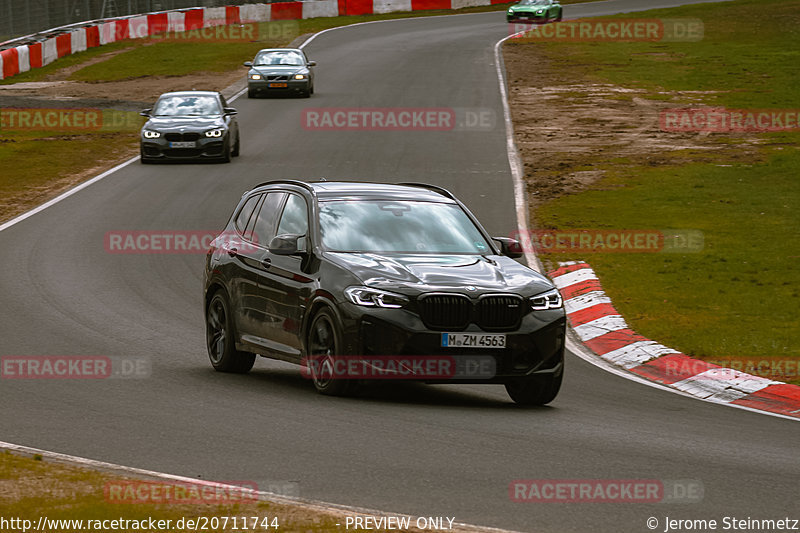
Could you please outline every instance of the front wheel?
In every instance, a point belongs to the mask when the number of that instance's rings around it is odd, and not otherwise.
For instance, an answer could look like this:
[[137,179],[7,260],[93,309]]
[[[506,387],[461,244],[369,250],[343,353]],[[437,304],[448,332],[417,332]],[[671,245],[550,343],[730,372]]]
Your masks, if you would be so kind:
[[563,377],[563,368],[557,375],[551,374],[538,375],[519,379],[506,383],[505,386],[507,392],[513,401],[518,404],[528,406],[539,406],[544,405],[554,400],[560,389]]
[[206,326],[207,348],[211,363],[215,370],[220,372],[237,373],[248,373],[254,365],[256,354],[238,351],[235,346],[235,337],[230,307],[224,292],[218,291],[214,295],[206,308]]
[[346,395],[353,390],[353,382],[346,377],[336,376],[336,361],[342,346],[341,333],[332,312],[326,309],[322,309],[317,313],[312,322],[308,334],[308,359],[309,371],[315,387],[320,394],[338,396]]
[[220,159],[221,162],[226,163],[230,163],[232,158],[232,149],[230,137],[223,143],[223,154]]
[[554,22],[558,22],[562,21],[563,17],[563,9],[559,9],[559,12],[557,17]]
[[241,135],[237,134],[236,142],[235,144],[231,155],[234,157],[238,157],[240,154],[240,136]]

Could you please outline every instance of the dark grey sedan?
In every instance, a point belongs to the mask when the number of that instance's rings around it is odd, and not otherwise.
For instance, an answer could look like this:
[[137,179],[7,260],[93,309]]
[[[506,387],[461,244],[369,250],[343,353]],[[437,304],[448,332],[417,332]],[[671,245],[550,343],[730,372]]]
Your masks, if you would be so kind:
[[298,94],[304,97],[308,97],[314,93],[314,76],[312,67],[317,63],[313,61],[309,61],[301,49],[277,48],[279,49],[263,49],[258,52],[254,60],[245,62],[244,66],[249,67],[248,78],[248,97],[252,98],[262,94]]
[[235,109],[228,107],[224,97],[219,92],[209,91],[183,91],[165,93],[160,96],[153,108],[144,110],[140,114],[148,119],[141,131],[141,163],[148,163],[160,160],[175,159],[211,159],[229,162],[232,156],[238,156],[240,149],[240,138]]

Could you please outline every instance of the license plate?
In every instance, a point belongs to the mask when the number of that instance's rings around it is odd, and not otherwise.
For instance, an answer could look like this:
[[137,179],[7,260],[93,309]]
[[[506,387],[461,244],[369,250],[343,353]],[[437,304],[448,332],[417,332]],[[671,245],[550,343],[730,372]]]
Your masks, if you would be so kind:
[[286,83],[269,83],[269,87],[274,88],[285,88],[289,85]]
[[451,348],[494,348],[501,349],[506,347],[506,334],[482,334],[460,333],[443,333],[441,339],[441,346]]
[[169,145],[170,148],[195,148],[197,144],[193,141],[182,141],[180,142],[170,142]]

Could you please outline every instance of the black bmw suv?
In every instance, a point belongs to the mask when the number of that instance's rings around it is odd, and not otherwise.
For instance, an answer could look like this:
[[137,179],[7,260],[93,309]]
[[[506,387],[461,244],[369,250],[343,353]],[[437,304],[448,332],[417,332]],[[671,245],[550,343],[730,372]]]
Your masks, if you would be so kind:
[[206,260],[204,277],[207,348],[212,365],[217,371],[245,373],[252,368],[256,354],[299,364],[321,394],[346,395],[363,379],[412,379],[433,383],[503,383],[514,402],[536,406],[552,401],[559,391],[563,374],[566,321],[561,296],[548,279],[512,259],[523,255],[517,240],[490,237],[469,210],[448,191],[432,185],[283,180],[266,182],[245,193],[221,235],[212,242]]

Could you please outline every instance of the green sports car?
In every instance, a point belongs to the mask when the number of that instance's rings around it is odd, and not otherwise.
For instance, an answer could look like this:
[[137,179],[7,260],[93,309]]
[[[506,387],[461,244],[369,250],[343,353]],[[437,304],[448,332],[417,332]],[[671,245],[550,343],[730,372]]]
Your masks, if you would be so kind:
[[520,2],[509,7],[507,11],[507,21],[510,22],[520,21],[524,22],[545,23],[552,21],[562,21],[563,9],[557,0],[521,0]]

